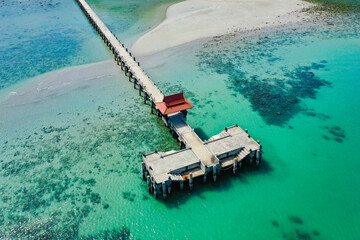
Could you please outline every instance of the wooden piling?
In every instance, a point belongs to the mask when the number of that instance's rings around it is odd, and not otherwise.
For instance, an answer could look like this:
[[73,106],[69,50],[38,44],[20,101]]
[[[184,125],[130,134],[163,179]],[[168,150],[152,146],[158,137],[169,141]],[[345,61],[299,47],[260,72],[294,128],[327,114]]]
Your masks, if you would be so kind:
[[138,84],[139,88],[139,96],[141,96],[141,93],[143,89],[142,85],[140,83]]
[[145,163],[140,164],[142,165],[142,176],[145,181],[146,174],[146,170]]
[[154,197],[157,198],[157,191],[158,191],[155,183],[154,182],[153,187]]
[[169,195],[171,192],[171,179],[170,182],[167,186],[167,191]]
[[163,198],[166,199],[167,197],[166,185],[164,182],[162,185]]
[[134,89],[136,89],[136,86],[139,81],[138,79],[134,78]]
[[180,190],[182,191],[184,188],[184,180],[180,180]]
[[144,90],[144,104],[146,104],[147,98],[147,94]]
[[152,190],[151,181],[150,178],[150,177],[148,174],[147,179],[147,183],[149,194]]
[[193,175],[191,172],[189,175],[189,186],[190,190],[193,190]]
[[125,65],[125,73],[124,71],[126,77],[128,74],[129,69],[128,66]]
[[217,180],[217,169],[215,165],[213,168],[213,181],[216,182]]
[[155,105],[153,101],[151,99],[151,113],[152,115],[155,108]]
[[237,159],[234,159],[233,168],[233,174],[235,175],[237,172]]
[[261,150],[257,150],[256,153],[255,157],[256,155],[256,160],[255,164],[258,169],[260,167],[261,159]]

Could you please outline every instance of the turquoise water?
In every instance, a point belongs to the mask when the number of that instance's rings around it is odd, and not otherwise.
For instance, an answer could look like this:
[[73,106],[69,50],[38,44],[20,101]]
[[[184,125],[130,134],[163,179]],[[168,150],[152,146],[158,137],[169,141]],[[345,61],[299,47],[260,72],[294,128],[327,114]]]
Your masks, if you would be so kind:
[[[360,183],[357,171],[360,166],[358,144],[360,112],[359,108],[360,50],[358,14],[337,16],[332,20],[334,25],[317,24],[313,26],[264,32],[245,37],[234,35],[205,40],[141,60],[143,67],[165,93],[174,93],[183,90],[195,107],[189,112],[188,122],[204,139],[237,122],[243,128],[247,128],[253,137],[261,140],[265,152],[263,164],[259,170],[243,170],[237,176],[224,172],[217,183],[195,183],[195,191],[174,192],[168,201],[156,200],[147,193],[146,184],[141,177],[140,168],[141,154],[156,150],[163,151],[178,149],[177,143],[156,116],[149,114],[151,108],[143,104],[136,91],[114,64],[100,62],[89,66],[70,68],[28,80],[17,79],[21,84],[6,83],[1,97],[9,96],[9,91],[17,91],[18,95],[8,101],[0,100],[0,156],[1,169],[0,234],[2,238],[113,239],[316,239],[359,239],[360,231],[357,223],[360,215],[360,195],[357,189]],[[133,23],[143,27],[138,30],[117,26],[120,12],[127,12],[125,5],[111,1],[90,2],[107,24],[119,27],[113,32],[130,42],[152,24]],[[74,4],[70,1],[63,5],[74,10],[73,15],[85,23],[82,28],[86,40],[90,38],[100,55],[83,50],[76,53],[77,58],[86,63],[112,58]],[[60,81],[50,82],[48,89],[38,92],[25,91],[30,86],[42,83],[55,74],[59,74]],[[155,20],[164,13],[163,2],[159,2],[159,7],[148,11]],[[66,71],[86,81],[75,84],[75,79],[62,86],[63,80],[69,78]],[[114,4],[120,4],[122,11],[114,10]],[[34,70],[43,64],[32,62]],[[139,8],[150,5],[138,1]]]
[[[18,1],[12,0],[0,2],[0,21],[4,24],[1,24],[0,29],[2,33],[0,37],[0,89],[7,87],[21,80],[54,70],[70,66],[88,63],[107,59],[107,57],[105,49],[92,29],[88,27],[88,22],[81,16],[81,11],[71,0],[59,1]],[[89,49],[99,49],[96,55],[90,54],[85,58],[83,52],[89,52]]]
[[[34,1],[27,0],[23,1],[11,0],[0,2],[0,22],[5,23],[0,26],[1,35],[0,40],[0,90],[21,80],[36,76],[47,72],[72,66],[100,61],[109,59],[106,48],[97,35],[95,30],[90,27],[88,22],[77,5],[71,0],[60,1],[56,0]],[[100,14],[106,11],[102,16],[104,21],[128,45],[133,41],[135,37],[155,26],[163,19],[167,5],[176,1],[158,0],[152,1],[89,1],[94,10]]]

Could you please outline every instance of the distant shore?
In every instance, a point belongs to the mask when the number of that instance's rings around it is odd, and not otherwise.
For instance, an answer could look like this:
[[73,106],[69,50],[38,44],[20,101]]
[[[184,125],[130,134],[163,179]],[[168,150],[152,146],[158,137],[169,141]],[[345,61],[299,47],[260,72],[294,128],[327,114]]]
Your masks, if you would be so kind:
[[188,0],[168,7],[165,20],[159,25],[139,38],[132,47],[132,51],[135,55],[140,57],[154,54],[166,49],[174,47],[200,39],[230,33],[236,31],[247,31],[264,27],[269,27],[302,21],[306,18],[305,14],[301,14],[301,10],[312,6],[312,4],[299,0],[225,0],[221,1],[209,0]]

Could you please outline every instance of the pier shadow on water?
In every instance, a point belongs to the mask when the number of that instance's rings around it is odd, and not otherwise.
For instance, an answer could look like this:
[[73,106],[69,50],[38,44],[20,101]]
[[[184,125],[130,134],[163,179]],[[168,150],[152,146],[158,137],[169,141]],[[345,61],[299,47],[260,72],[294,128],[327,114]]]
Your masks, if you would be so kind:
[[[188,182],[185,182],[183,191],[181,191],[179,183],[173,183],[171,192],[167,199],[163,199],[161,193],[157,200],[162,202],[166,207],[171,208],[177,208],[181,205],[185,204],[193,198],[198,198],[206,200],[205,193],[215,191],[219,194],[219,198],[221,198],[221,192],[228,192],[230,189],[235,187],[239,184],[250,184],[248,180],[251,177],[269,175],[274,170],[270,163],[263,158],[260,168],[256,168],[253,166],[244,166],[238,171],[236,175],[233,174],[232,168],[226,170],[222,170],[221,173],[216,182],[213,181],[213,177],[211,173],[208,173],[206,182],[204,182],[202,177],[194,178],[194,187],[192,191],[189,188]],[[153,197],[151,193],[148,197]]]
[[206,140],[210,138],[202,129],[203,128],[194,128],[195,133],[201,138],[199,139]]

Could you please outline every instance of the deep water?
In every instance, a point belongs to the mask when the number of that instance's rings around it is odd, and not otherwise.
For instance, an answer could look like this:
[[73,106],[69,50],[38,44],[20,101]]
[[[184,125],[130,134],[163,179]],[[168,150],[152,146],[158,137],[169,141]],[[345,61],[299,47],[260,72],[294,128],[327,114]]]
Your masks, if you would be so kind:
[[[189,111],[188,122],[203,139],[207,138],[236,123],[261,142],[264,149],[264,161],[260,169],[244,169],[236,176],[223,171],[217,183],[196,181],[194,192],[175,190],[167,201],[156,200],[147,191],[146,182],[142,180],[140,163],[142,154],[154,151],[178,150],[178,145],[160,119],[150,113],[150,105],[144,105],[137,92],[113,63],[106,74],[94,71],[105,63],[77,68],[67,68],[59,71],[83,75],[90,80],[79,83],[66,83],[73,87],[60,87],[63,81],[59,79],[48,88],[41,88],[43,80],[54,75],[51,70],[112,58],[75,3],[70,1],[9,1],[1,3],[1,18],[13,23],[2,27],[12,32],[12,36],[19,36],[19,44],[11,45],[10,35],[2,35],[0,73],[3,87],[0,98],[0,238],[9,239],[291,239],[359,239],[360,231],[357,223],[360,215],[360,195],[358,191],[359,145],[360,62],[359,15],[348,13],[334,15],[325,21],[309,25],[262,31],[247,36],[237,33],[200,41],[141,60],[142,67],[165,94],[183,91],[195,108]],[[129,44],[140,34],[159,22],[169,1],[133,1],[91,1],[90,4],[115,34]],[[36,17],[38,23],[32,22],[33,34],[20,24],[21,19],[32,19]],[[34,84],[39,87],[38,92],[21,91]],[[10,47],[15,47],[16,57],[11,54]],[[10,95],[14,101],[4,101]],[[53,58],[54,63],[42,59]],[[75,22],[77,27],[68,27]]]

